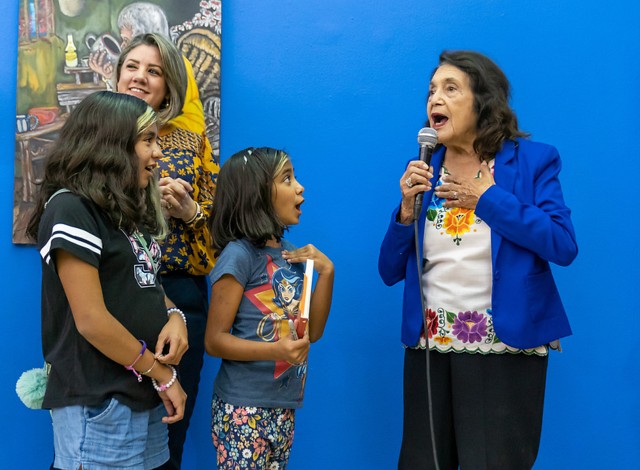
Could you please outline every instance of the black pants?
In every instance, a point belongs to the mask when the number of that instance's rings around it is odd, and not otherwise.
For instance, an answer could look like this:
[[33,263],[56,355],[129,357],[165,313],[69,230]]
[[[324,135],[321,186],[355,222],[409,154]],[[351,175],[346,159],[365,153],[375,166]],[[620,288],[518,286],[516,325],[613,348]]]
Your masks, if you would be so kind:
[[[435,440],[440,470],[479,470],[530,470],[537,456],[541,431],[548,356],[529,356],[522,354],[495,354],[441,353],[431,351],[429,355]],[[406,349],[404,365],[404,419],[402,444],[398,466],[399,470],[435,470],[429,422],[426,374],[426,352],[422,350]]]
[[162,281],[166,294],[186,316],[188,333],[189,348],[183,357],[178,368],[180,383],[187,395],[184,417],[181,421],[169,425],[169,440],[170,460],[159,468],[164,470],[175,469],[180,469],[182,458],[183,448],[198,392],[201,371],[204,359],[204,339],[208,310],[208,286],[205,276],[195,276],[179,273],[171,273],[162,275]]

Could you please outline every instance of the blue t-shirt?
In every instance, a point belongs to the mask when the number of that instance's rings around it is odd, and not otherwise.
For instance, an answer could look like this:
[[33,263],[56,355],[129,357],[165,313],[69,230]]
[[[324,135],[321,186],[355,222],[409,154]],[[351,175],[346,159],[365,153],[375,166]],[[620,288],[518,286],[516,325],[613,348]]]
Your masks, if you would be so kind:
[[[281,251],[296,249],[283,239],[281,248],[258,248],[246,240],[237,240],[228,244],[223,250],[211,274],[212,285],[225,274],[232,275],[245,289],[230,333],[237,337],[253,341],[275,342],[284,334],[289,334],[288,319],[294,319],[298,314],[298,305],[301,297],[304,272],[303,263],[290,264],[282,258]],[[234,405],[269,408],[300,408],[302,405],[306,375],[306,364],[297,366],[284,361],[235,361],[223,359],[222,363],[214,384],[214,391],[221,400]]]

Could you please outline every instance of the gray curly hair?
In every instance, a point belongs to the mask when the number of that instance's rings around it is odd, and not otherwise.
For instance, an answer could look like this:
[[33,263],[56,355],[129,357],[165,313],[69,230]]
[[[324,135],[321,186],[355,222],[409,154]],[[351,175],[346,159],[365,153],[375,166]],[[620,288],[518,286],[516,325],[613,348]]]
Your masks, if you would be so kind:
[[167,18],[163,9],[157,5],[146,2],[134,2],[124,7],[118,16],[117,25],[119,29],[127,28],[132,30],[132,37],[142,34],[149,33],[157,33],[169,39],[169,28]]

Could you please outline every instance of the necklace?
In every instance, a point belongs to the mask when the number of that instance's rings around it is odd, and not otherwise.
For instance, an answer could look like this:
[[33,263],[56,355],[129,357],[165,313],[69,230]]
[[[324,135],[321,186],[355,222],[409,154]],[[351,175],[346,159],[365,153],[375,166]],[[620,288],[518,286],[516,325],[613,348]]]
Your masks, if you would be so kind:
[[153,267],[154,273],[157,274],[158,270],[156,263],[149,249],[146,241],[140,231],[136,229],[133,234],[133,235],[139,243],[145,252]]

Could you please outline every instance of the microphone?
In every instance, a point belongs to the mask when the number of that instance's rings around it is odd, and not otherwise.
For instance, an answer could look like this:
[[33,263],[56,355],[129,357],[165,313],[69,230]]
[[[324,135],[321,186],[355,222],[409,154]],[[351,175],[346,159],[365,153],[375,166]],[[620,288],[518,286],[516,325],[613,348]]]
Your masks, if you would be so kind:
[[[437,131],[428,127],[420,129],[417,138],[420,148],[419,159],[424,162],[429,166],[430,166],[431,157],[434,149],[437,143]],[[422,206],[424,193],[422,192],[417,194],[415,199],[413,217],[415,221],[418,218],[422,209]]]

